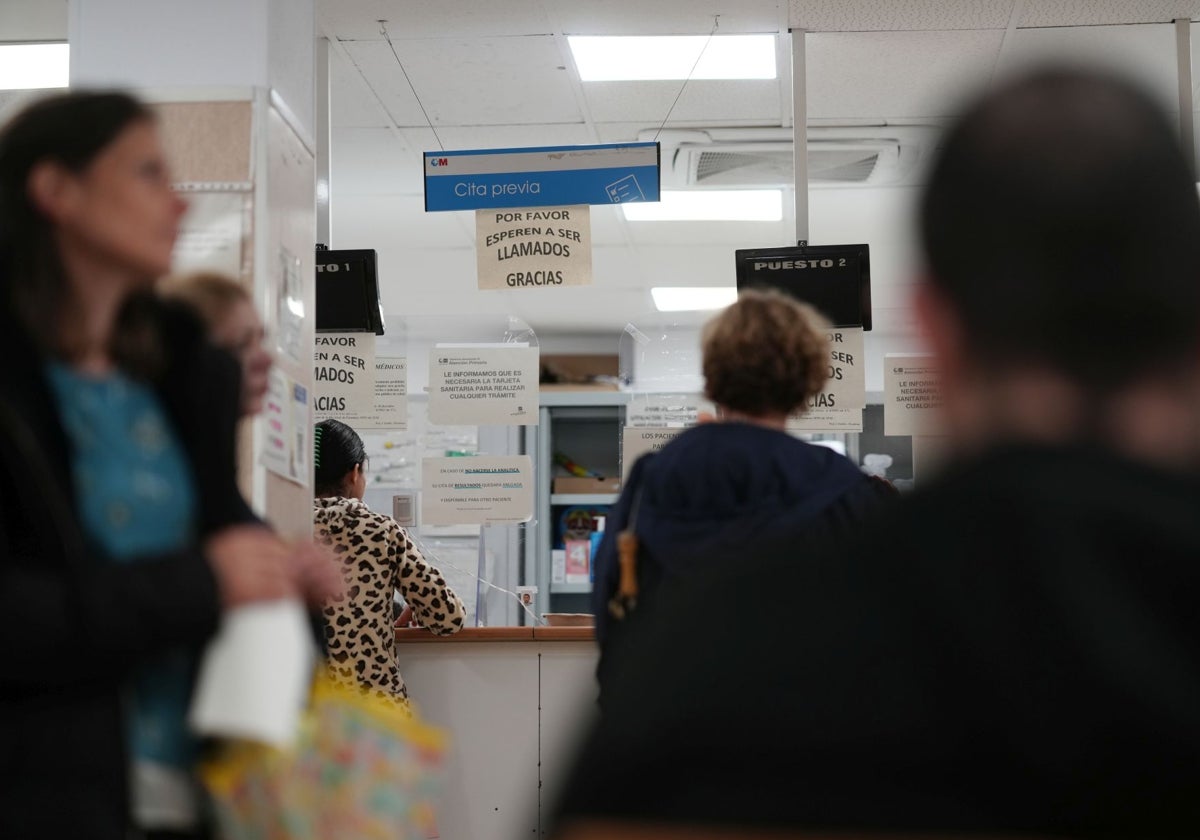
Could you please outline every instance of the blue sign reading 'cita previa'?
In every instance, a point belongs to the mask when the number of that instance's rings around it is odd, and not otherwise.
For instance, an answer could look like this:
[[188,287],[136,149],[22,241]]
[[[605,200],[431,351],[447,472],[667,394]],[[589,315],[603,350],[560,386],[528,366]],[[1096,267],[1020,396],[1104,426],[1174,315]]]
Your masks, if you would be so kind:
[[546,206],[595,205],[659,200],[660,180],[658,143],[640,143],[441,152],[425,152],[424,157],[425,211],[444,211]]

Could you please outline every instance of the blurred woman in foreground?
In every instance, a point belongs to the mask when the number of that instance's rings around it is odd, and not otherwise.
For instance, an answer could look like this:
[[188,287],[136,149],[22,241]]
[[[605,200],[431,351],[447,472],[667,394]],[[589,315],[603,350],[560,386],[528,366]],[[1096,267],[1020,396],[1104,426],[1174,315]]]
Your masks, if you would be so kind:
[[194,666],[202,645],[215,631],[222,611],[246,603],[302,595],[325,598],[333,581],[300,571],[292,551],[255,520],[235,486],[234,428],[239,412],[240,375],[236,362],[205,342],[203,325],[188,311],[151,295],[153,281],[167,272],[185,203],[172,190],[154,115],[145,105],[122,93],[73,92],[40,100],[13,118],[0,134],[0,347],[7,362],[0,371],[0,606],[11,633],[0,698],[0,836],[30,838],[81,836],[126,840],[132,826],[148,837],[201,837],[205,831],[190,772],[197,748],[184,723]]

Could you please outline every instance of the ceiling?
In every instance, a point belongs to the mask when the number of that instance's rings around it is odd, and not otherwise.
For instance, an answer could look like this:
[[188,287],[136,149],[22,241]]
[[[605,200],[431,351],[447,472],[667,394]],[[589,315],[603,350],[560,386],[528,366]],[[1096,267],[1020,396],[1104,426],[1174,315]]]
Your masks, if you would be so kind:
[[[785,217],[778,223],[627,222],[617,207],[592,207],[594,286],[480,292],[475,285],[474,214],[423,212],[421,153],[428,150],[619,142],[637,140],[640,132],[665,129],[792,126],[790,29],[806,29],[808,125],[889,124],[943,125],[955,114],[964,93],[1044,58],[1117,66],[1145,83],[1171,111],[1178,111],[1174,18],[1200,18],[1200,3],[1141,0],[779,0],[505,0],[449,0],[435,4],[402,0],[318,0],[318,26],[331,40],[333,245],[379,249],[385,308],[401,317],[508,312],[526,320],[543,336],[614,335],[628,322],[654,318],[649,288],[656,285],[733,285],[733,249],[791,244],[796,238],[792,191],[785,192]],[[569,35],[709,34],[717,15],[718,33],[775,33],[777,80],[706,81],[680,82],[580,82],[565,36]],[[876,330],[881,336],[912,333],[908,297],[919,268],[909,229],[917,186],[811,189],[811,243],[870,243]]]
[[[730,286],[734,249],[791,244],[796,238],[792,190],[785,191],[783,221],[772,223],[627,222],[616,207],[592,207],[594,286],[480,292],[475,281],[474,214],[423,212],[421,153],[426,150],[626,142],[647,131],[731,127],[792,127],[790,29],[806,29],[808,125],[812,128],[861,124],[941,126],[955,115],[964,93],[1044,58],[1117,66],[1142,81],[1173,113],[1178,107],[1174,18],[1200,19],[1200,0],[602,0],[317,0],[318,30],[331,40],[332,245],[379,250],[384,302],[392,324],[445,317],[517,315],[557,346],[592,351],[610,349],[626,323],[654,320],[649,288],[656,285]],[[815,244],[870,243],[876,331],[867,353],[876,356],[913,332],[908,299],[920,266],[909,235],[919,176],[903,186],[810,189],[810,241]],[[774,33],[777,80],[581,83],[566,42],[567,35],[709,34],[716,20],[719,34]],[[1,0],[0,41],[63,39],[66,32],[66,1]],[[936,149],[935,140],[919,150],[925,160]],[[699,316],[661,316],[695,324]],[[1200,69],[1200,49],[1193,48],[1192,65]]]

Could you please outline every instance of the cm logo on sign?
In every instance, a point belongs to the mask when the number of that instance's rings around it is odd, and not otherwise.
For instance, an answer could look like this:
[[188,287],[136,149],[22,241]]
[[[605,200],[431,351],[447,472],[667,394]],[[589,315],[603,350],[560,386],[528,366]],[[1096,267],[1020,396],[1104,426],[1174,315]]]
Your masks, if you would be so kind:
[[448,159],[444,157],[440,158],[430,158],[430,165],[434,167],[440,167],[448,165]]

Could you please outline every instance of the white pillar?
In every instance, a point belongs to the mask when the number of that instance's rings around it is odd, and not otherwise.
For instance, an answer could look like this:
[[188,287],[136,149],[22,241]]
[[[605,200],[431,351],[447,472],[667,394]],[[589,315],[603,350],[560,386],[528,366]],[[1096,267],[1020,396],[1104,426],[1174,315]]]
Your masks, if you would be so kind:
[[809,215],[807,137],[806,43],[806,31],[801,29],[791,29],[792,63],[793,128],[796,239],[799,244],[808,244],[809,234]]
[[[159,108],[164,143],[179,187],[193,195],[193,203],[239,208],[242,219],[239,279],[250,289],[276,351],[276,369],[304,389],[281,388],[289,394],[311,393],[315,314],[315,35],[315,0],[71,0],[69,9],[70,81],[72,87],[118,87],[132,90]],[[258,513],[266,515],[282,533],[292,536],[311,534],[311,452],[302,461],[309,468],[305,485],[288,481],[263,467],[263,420],[244,428],[239,449],[241,487]],[[311,429],[311,400],[299,419]]]

